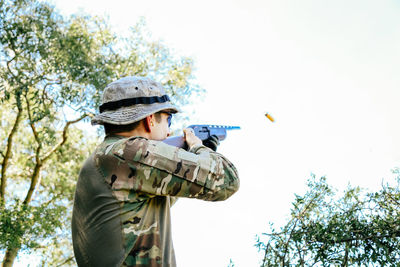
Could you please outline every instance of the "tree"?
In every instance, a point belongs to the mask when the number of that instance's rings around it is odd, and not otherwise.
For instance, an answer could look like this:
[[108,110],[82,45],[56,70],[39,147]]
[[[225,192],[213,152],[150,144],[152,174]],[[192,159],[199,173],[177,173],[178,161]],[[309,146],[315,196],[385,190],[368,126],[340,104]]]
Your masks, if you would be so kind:
[[89,135],[76,124],[88,121],[99,105],[102,89],[111,81],[126,75],[136,75],[147,76],[162,82],[177,105],[186,105],[191,95],[201,92],[200,88],[193,83],[193,63],[190,58],[174,56],[162,43],[149,40],[143,21],[139,21],[128,37],[121,37],[114,33],[103,19],[84,15],[64,18],[50,5],[42,1],[34,0],[0,0],[0,170],[0,250],[4,252],[3,266],[11,266],[20,251],[40,253],[44,265],[73,265],[73,261],[69,229],[74,188],[80,166],[93,146],[98,142],[97,137]]
[[393,266],[397,266],[400,260],[400,169],[396,169],[392,172],[396,175],[396,186],[384,185],[380,191],[372,193],[365,192],[358,187],[348,187],[345,191],[343,196],[338,197],[334,190],[328,185],[324,177],[317,181],[314,175],[308,182],[309,191],[303,196],[296,195],[291,212],[290,221],[278,230],[272,225],[269,233],[264,233],[263,237],[258,237],[256,247],[265,254],[261,266]]

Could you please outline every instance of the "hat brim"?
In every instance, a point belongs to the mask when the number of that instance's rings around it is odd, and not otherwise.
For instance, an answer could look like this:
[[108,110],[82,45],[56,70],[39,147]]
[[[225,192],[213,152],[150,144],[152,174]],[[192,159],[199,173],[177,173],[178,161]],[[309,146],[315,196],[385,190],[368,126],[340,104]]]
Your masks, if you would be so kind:
[[93,117],[91,121],[92,125],[102,125],[106,123],[116,125],[125,125],[133,123],[141,120],[150,115],[164,110],[173,113],[178,113],[180,110],[169,102],[165,103],[155,103],[151,105],[142,104],[138,104],[133,106],[128,107],[124,107],[117,110],[105,111]]

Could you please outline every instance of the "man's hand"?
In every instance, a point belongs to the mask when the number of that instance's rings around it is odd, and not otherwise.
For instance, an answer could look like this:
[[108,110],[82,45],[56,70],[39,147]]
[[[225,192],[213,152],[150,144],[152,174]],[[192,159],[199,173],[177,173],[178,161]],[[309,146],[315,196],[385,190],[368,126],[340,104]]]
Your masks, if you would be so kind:
[[182,131],[184,131],[184,138],[189,148],[189,151],[193,146],[197,145],[201,145],[202,143],[201,139],[197,137],[194,133],[193,129],[190,128],[186,128]]
[[220,144],[219,139],[216,135],[211,135],[210,137],[205,140],[203,140],[203,145],[207,147],[208,147],[214,151],[216,151],[219,144]]

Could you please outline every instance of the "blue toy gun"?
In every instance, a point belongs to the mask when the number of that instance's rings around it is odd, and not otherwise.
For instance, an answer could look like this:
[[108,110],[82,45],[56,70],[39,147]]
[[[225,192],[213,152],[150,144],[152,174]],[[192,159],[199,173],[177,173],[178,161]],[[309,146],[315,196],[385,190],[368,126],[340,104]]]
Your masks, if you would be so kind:
[[[216,135],[219,139],[221,142],[225,139],[227,134],[227,130],[241,129],[240,128],[239,126],[235,126],[213,125],[191,125],[186,128],[191,128],[193,129],[196,136],[203,141],[207,139],[212,135]],[[185,141],[183,136],[175,136],[165,139],[163,142],[167,144],[182,148],[187,148],[187,145]]]

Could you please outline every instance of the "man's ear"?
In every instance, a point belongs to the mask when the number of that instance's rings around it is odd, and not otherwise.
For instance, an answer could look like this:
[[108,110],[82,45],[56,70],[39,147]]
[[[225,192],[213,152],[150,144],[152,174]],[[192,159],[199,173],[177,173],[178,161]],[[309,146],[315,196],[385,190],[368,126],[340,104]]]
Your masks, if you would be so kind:
[[151,132],[151,127],[150,127],[152,119],[152,116],[154,115],[149,115],[151,116],[147,116],[144,120],[144,125],[146,132]]

